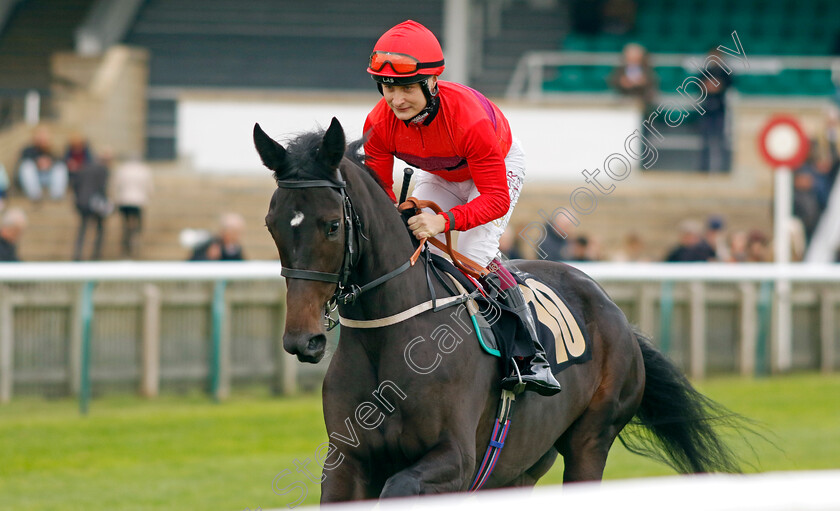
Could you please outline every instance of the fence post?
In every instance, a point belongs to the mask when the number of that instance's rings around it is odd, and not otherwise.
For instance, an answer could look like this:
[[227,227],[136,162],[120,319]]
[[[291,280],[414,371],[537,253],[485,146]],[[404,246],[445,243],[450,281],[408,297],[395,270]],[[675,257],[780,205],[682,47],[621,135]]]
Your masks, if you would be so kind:
[[661,292],[660,299],[660,332],[659,339],[660,349],[663,354],[668,355],[671,349],[671,340],[672,324],[674,301],[673,297],[674,283],[671,281],[662,281],[660,288]]
[[278,312],[276,316],[275,327],[276,335],[274,339],[273,348],[275,363],[275,372],[273,390],[275,394],[284,395],[291,395],[297,392],[297,373],[298,369],[297,360],[292,356],[285,352],[282,339],[285,328],[286,305],[285,301],[285,290],[281,296],[281,301],[278,305]]
[[212,342],[210,376],[211,374],[210,389],[214,400],[219,401],[225,397],[229,389],[228,371],[223,370],[229,364],[225,355],[228,351],[225,345],[229,344],[225,338],[224,332],[227,323],[225,315],[227,309],[225,296],[227,281],[220,280],[215,282],[211,309],[212,313]]
[[93,291],[96,283],[90,281],[83,283],[81,291],[81,347],[80,390],[79,394],[80,404],[80,413],[85,416],[88,413],[91,389],[90,365],[93,310]]
[[10,291],[8,286],[2,285],[0,288],[0,403],[8,403],[11,399],[13,391],[14,349],[13,343],[14,327],[13,305],[9,295]]
[[756,369],[756,342],[758,334],[758,320],[757,293],[755,284],[751,282],[744,282],[739,285],[741,293],[741,305],[740,318],[741,326],[740,330],[741,334],[739,359],[740,359],[739,367],[741,376],[749,376],[753,375]]
[[82,317],[83,301],[82,283],[78,286],[73,286],[76,292],[71,304],[70,312],[71,312],[69,339],[69,346],[68,369],[67,377],[71,395],[78,398],[80,394],[82,377],[81,373],[83,334]]
[[758,322],[759,326],[756,344],[756,375],[765,375],[769,373],[768,348],[772,318],[772,314],[774,283],[771,281],[766,281],[761,283],[758,302]]
[[693,378],[699,379],[705,377],[706,367],[706,318],[705,285],[699,281],[690,283],[690,373]]
[[820,312],[820,328],[821,342],[820,365],[822,373],[831,373],[834,369],[834,339],[835,317],[835,309],[836,303],[834,294],[827,289],[823,289],[821,293]]
[[159,286],[152,284],[146,284],[143,289],[144,296],[142,338],[142,352],[141,395],[147,398],[157,397],[159,393],[160,379],[160,320],[161,300]]
[[657,292],[657,286],[648,284],[642,283],[640,288],[639,299],[639,328],[647,335],[653,336],[655,325],[655,300]]

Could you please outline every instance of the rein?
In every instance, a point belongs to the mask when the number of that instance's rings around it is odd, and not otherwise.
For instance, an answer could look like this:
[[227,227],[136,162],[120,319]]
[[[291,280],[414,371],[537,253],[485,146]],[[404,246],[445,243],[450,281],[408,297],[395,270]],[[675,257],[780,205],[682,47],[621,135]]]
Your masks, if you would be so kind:
[[[427,279],[432,300],[391,317],[379,320],[361,321],[346,320],[341,318],[337,321],[331,316],[339,304],[347,305],[354,303],[360,295],[400,275],[414,265],[426,241],[449,253],[456,266],[467,274],[480,278],[487,274],[487,270],[451,248],[450,232],[446,232],[447,243],[443,244],[432,238],[423,240],[413,255],[399,267],[361,286],[347,284],[348,279],[361,254],[359,237],[369,241],[362,232],[361,221],[346,191],[346,182],[342,180],[277,180],[277,186],[281,188],[295,189],[316,188],[332,188],[339,192],[342,199],[345,236],[345,244],[342,265],[338,273],[326,272],[314,270],[281,267],[281,275],[285,277],[323,282],[336,284],[336,289],[324,307],[324,320],[328,332],[340,324],[361,328],[374,328],[390,324],[397,317],[402,321],[430,308],[436,311],[440,309],[428,274],[432,265],[427,261]],[[424,207],[429,207],[439,213],[440,209],[433,201],[421,201],[412,197],[399,206],[401,211],[412,208],[418,211]],[[465,302],[466,296],[460,296],[457,303]],[[446,306],[455,305],[456,301],[446,302]],[[440,281],[440,276],[435,274]]]

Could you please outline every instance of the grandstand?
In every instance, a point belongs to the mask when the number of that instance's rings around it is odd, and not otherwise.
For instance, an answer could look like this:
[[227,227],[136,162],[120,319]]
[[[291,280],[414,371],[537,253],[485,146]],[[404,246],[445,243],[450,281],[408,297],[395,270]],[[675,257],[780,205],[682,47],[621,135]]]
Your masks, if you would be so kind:
[[[41,119],[52,125],[60,144],[73,129],[83,128],[96,145],[109,144],[124,152],[143,151],[154,164],[158,191],[152,200],[143,259],[180,259],[187,255],[176,239],[180,228],[213,228],[220,207],[239,211],[247,217],[246,250],[252,258],[273,258],[274,251],[260,224],[271,183],[257,167],[252,174],[207,175],[179,150],[179,107],[196,92],[217,103],[295,104],[303,95],[308,101],[366,106],[377,97],[362,66],[372,43],[385,28],[408,17],[421,21],[437,33],[448,51],[448,34],[467,33],[468,48],[448,61],[448,73],[462,72],[470,84],[511,108],[521,105],[607,115],[633,106],[609,90],[606,79],[626,41],[638,41],[652,51],[662,101],[680,100],[674,89],[695,72],[689,62],[716,44],[731,44],[731,32],[738,31],[752,66],[736,70],[734,90],[729,99],[732,163],[730,172],[714,176],[696,172],[700,143],[692,117],[659,144],[659,160],[651,170],[639,171],[599,204],[598,213],[586,217],[580,229],[600,239],[607,249],[616,247],[626,231],[644,232],[651,258],[659,258],[675,240],[675,227],[683,217],[704,218],[713,213],[726,216],[731,229],[769,229],[773,177],[756,150],[755,134],[773,112],[795,112],[812,133],[821,126],[823,111],[834,91],[831,54],[835,49],[840,20],[836,1],[813,0],[772,2],[763,0],[713,1],[638,0],[631,29],[621,35],[605,29],[584,34],[575,23],[573,0],[493,0],[471,3],[467,17],[451,15],[459,0],[366,2],[356,3],[327,0],[314,9],[304,0],[134,0],[116,3],[103,0],[6,0],[0,3],[0,68],[0,97],[0,161],[11,170],[30,130],[23,121],[25,93],[38,91]],[[18,197],[11,198],[28,209],[34,226],[21,249],[27,260],[67,259],[76,222],[69,201],[32,208]],[[511,225],[524,225],[568,203],[568,197],[583,181],[568,179],[526,187]],[[117,220],[109,221],[105,258],[116,257]],[[539,67],[539,83],[527,82],[529,73]],[[595,168],[608,154],[589,155]],[[309,129],[324,118],[296,129]]]
[[[600,34],[592,36],[573,32],[567,35],[559,47],[565,51],[618,53],[627,42],[638,42],[655,54],[704,53],[737,30],[741,38],[749,42],[751,55],[792,56],[827,56],[836,51],[840,29],[840,7],[836,2],[815,0],[801,2],[750,0],[731,2],[715,0],[701,2],[657,0],[640,0],[634,30],[628,34]],[[742,94],[779,95],[828,95],[834,92],[829,69],[760,69],[738,79],[735,86]],[[571,67],[544,85],[548,91],[603,91],[607,89],[605,78],[610,68],[594,67]],[[656,68],[660,81],[660,89],[664,92],[673,92],[684,79],[686,70],[679,66],[662,65]]]

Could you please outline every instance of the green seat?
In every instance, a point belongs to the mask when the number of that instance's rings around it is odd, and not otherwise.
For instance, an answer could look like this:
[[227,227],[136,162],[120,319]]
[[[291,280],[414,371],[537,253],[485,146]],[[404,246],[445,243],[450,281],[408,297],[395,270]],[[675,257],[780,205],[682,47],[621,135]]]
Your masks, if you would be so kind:
[[609,77],[613,70],[612,66],[590,66],[586,72],[586,82],[588,90],[595,91],[605,91],[610,89]]
[[734,81],[734,86],[741,94],[761,94],[765,93],[766,80],[766,76],[758,75],[737,75]]
[[583,66],[565,66],[558,69],[558,76],[555,80],[556,90],[563,91],[579,91],[585,89],[585,74]]
[[665,67],[657,67],[655,70],[659,79],[659,89],[664,92],[673,93],[690,74],[681,67],[677,66],[669,66]]
[[590,51],[593,49],[594,41],[592,37],[575,34],[570,34],[563,40],[562,49],[569,51]]
[[832,94],[834,90],[834,86],[831,80],[831,70],[803,70],[800,74],[800,82],[803,92],[813,95],[827,95]]
[[605,34],[595,39],[592,50],[600,52],[620,52],[628,41],[627,37],[609,34]]

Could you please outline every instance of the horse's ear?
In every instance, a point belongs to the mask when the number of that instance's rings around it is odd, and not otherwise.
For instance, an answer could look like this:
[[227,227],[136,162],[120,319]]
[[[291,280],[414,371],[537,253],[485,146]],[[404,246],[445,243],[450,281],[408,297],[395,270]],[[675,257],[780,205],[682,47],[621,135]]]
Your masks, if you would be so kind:
[[342,127],[337,119],[333,117],[330,125],[325,134],[318,152],[318,158],[324,163],[331,168],[337,168],[345,152],[345,135]]
[[254,127],[253,136],[256,149],[264,165],[269,169],[278,172],[285,168],[286,160],[286,152],[284,148],[265,133],[257,122]]

